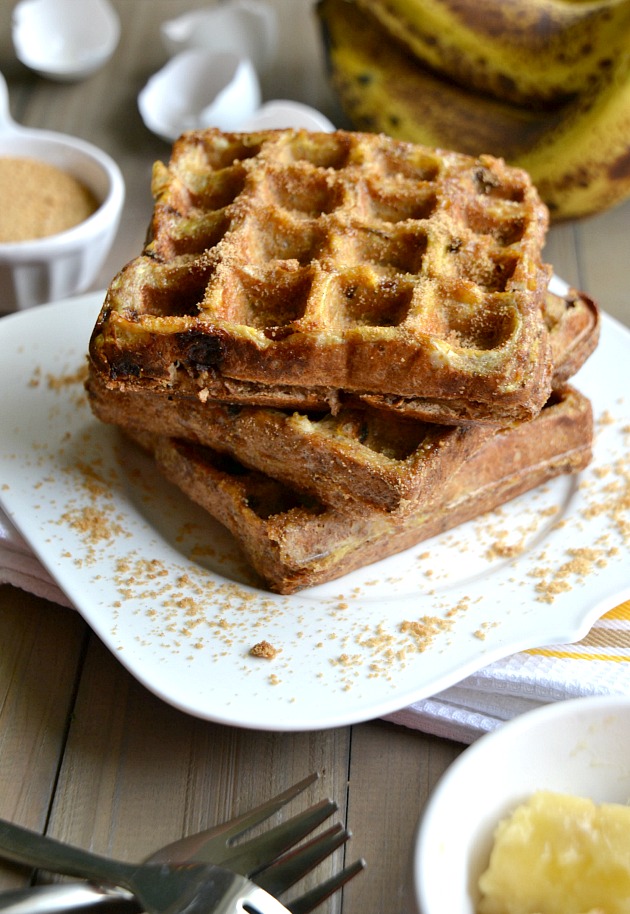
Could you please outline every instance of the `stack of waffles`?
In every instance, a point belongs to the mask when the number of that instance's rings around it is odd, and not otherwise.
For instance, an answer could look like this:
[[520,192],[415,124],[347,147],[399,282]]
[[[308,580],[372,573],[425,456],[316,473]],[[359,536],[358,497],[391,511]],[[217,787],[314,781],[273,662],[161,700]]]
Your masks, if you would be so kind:
[[91,338],[88,390],[93,411],[102,420],[120,427],[150,450],[165,475],[230,530],[251,564],[268,588],[284,594],[337,578],[481,514],[556,475],[580,471],[591,457],[592,419],[589,401],[566,383],[596,346],[599,324],[597,306],[574,291],[561,298],[548,291],[550,271],[542,259],[548,215],[526,173],[489,156],[475,158],[356,132],[314,133],[291,130],[230,134],[210,130],[184,134],[175,144],[169,164],[154,166],[152,188],[156,205],[145,249],[113,279]]

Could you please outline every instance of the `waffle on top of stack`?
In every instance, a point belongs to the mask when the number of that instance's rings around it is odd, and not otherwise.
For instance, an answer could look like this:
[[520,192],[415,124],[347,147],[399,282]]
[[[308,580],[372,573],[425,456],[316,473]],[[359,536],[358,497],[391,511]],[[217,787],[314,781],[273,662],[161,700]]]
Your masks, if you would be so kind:
[[[270,587],[285,592],[330,579],[432,534],[426,515],[441,515],[452,475],[461,476],[457,497],[478,513],[544,478],[529,471],[542,462],[551,474],[583,467],[590,449],[590,412],[578,393],[559,389],[590,353],[597,339],[597,308],[577,294],[564,300],[546,293],[550,273],[541,256],[547,222],[546,211],[525,173],[488,156],[477,158],[405,144],[382,136],[339,131],[332,134],[288,130],[229,135],[210,130],[186,134],[176,142],[169,166],[155,165],[153,180],[155,206],[150,237],[143,252],[113,279],[91,340],[89,390],[95,414],[130,431],[155,453],[159,464],[180,487],[228,525]],[[544,454],[533,435],[515,485],[505,483],[512,437],[497,430],[539,421],[547,433],[570,425],[576,435],[569,448],[566,434],[556,430]],[[467,459],[485,447],[493,469],[482,498],[471,477],[460,473]],[[218,450],[257,473],[255,491],[241,484],[247,471],[216,458]],[[292,536],[273,522],[292,511]],[[541,413],[553,387],[559,388],[550,408]]]
[[324,408],[346,398],[368,395],[376,406],[392,401],[436,422],[487,421],[500,424],[537,415],[550,391],[550,358],[541,308],[550,273],[540,258],[548,214],[526,174],[490,157],[474,158],[426,149],[379,136],[348,132],[271,131],[241,135],[207,131],[186,134],[175,143],[170,164],[154,168],[153,191],[156,201],[149,244],[112,282],[92,341],[91,354],[95,368],[120,383],[171,391],[176,396],[200,392],[221,400],[300,408]]

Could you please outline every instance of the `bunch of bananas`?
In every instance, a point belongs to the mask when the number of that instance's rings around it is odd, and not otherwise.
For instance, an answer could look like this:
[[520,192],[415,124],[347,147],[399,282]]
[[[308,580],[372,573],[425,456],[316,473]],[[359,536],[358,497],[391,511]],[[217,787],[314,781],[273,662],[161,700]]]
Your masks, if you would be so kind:
[[489,153],[528,170],[555,222],[597,214],[630,196],[630,0],[319,0],[317,10],[323,31],[331,80],[347,117],[355,128],[386,133],[396,138],[473,154]]

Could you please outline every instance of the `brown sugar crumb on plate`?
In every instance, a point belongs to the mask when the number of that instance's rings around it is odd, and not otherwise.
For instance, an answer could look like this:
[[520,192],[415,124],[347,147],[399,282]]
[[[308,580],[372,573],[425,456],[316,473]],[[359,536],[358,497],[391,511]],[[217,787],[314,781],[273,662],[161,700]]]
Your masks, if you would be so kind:
[[252,646],[249,652],[251,656],[262,658],[268,660],[274,659],[280,651],[266,640],[263,640]]

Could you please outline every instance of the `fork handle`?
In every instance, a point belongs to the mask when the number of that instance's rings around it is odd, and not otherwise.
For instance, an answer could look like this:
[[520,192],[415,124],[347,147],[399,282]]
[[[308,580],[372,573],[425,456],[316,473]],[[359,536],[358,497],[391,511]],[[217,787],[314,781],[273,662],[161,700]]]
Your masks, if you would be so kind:
[[90,883],[76,882],[59,882],[0,892],[0,914],[66,914],[70,911],[78,912],[87,907],[91,912],[97,904],[100,910],[104,904],[106,910],[111,908],[120,914],[138,914],[140,907],[129,895],[120,890],[104,891]]
[[0,819],[0,856],[17,863],[37,867],[56,873],[87,879],[98,880],[131,889],[130,881],[137,867],[109,859],[61,842],[4,820]]

